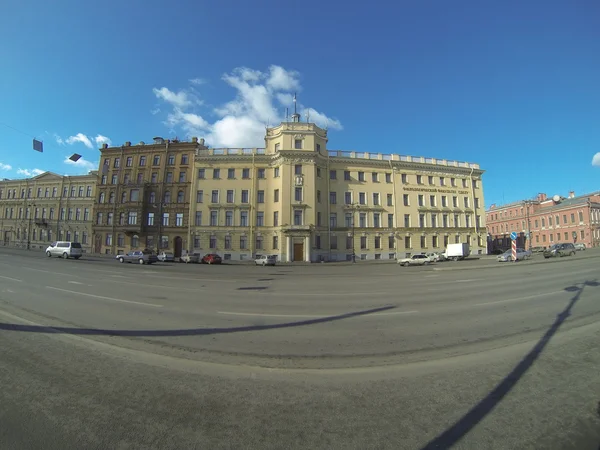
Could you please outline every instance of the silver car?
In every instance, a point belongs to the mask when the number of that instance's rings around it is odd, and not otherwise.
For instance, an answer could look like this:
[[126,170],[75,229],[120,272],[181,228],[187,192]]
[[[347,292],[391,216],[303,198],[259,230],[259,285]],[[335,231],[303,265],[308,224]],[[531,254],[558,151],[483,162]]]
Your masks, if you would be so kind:
[[57,241],[59,242],[54,242],[49,245],[46,250],[46,255],[49,257],[55,256],[64,258],[66,259],[71,258],[78,259],[82,256],[83,252],[82,248],[80,243],[75,242],[61,241]]
[[[521,248],[517,248],[517,252],[516,257],[517,261],[525,260],[531,258],[533,252]],[[512,250],[508,250],[499,256],[498,254],[497,261],[502,262],[513,261]]]

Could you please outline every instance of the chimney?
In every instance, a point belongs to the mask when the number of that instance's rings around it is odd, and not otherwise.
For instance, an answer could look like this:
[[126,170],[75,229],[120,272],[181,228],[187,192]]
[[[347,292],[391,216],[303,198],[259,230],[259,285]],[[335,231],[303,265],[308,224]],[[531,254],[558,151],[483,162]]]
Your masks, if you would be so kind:
[[544,193],[539,193],[538,196],[538,201],[540,201],[541,202],[546,200],[547,199],[547,195]]
[[200,145],[203,145],[203,147],[205,143],[205,139],[203,138],[202,138],[200,140]]
[[574,191],[570,191],[569,194],[568,198],[573,198],[575,197],[575,193]]
[[192,137],[192,143],[196,143],[198,142],[198,138],[196,137]]

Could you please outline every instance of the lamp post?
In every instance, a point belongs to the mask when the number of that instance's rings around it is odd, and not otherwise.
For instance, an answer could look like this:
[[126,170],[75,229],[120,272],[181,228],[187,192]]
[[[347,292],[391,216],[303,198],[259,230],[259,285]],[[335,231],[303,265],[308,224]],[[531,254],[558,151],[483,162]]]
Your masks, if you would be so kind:
[[32,208],[35,207],[35,204],[28,204],[27,209],[29,217],[28,225],[27,238],[27,250],[30,250],[31,240],[31,236],[32,220],[33,212]]
[[351,234],[352,244],[352,262],[354,265],[356,261],[355,246],[355,216],[356,212],[359,208],[359,204],[355,203],[349,205],[352,212],[351,228],[352,228]]

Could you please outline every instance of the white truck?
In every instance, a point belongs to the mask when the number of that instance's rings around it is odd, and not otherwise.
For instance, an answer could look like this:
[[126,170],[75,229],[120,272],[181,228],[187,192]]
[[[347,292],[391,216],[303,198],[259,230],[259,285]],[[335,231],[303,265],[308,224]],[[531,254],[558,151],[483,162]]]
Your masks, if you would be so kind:
[[445,258],[449,260],[457,261],[466,258],[470,255],[470,251],[469,244],[465,243],[457,243],[455,244],[448,244],[444,254]]

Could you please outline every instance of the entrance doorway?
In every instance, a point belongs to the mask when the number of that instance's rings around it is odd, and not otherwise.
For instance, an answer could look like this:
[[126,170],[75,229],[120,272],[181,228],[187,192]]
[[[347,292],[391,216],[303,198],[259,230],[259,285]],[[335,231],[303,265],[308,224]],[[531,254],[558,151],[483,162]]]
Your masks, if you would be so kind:
[[95,240],[95,250],[94,248],[95,253],[101,253],[102,241],[102,236],[100,235],[96,235]]
[[6,246],[9,245],[10,239],[10,231],[5,231],[4,236],[3,242],[5,247]]
[[182,238],[178,236],[174,239],[174,257],[177,258],[181,257],[182,255]]
[[304,259],[304,242],[296,243],[296,241],[293,245],[293,261],[303,261]]

